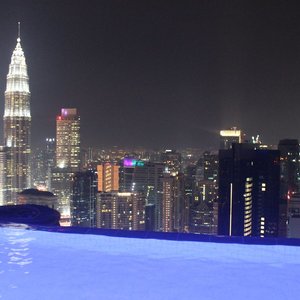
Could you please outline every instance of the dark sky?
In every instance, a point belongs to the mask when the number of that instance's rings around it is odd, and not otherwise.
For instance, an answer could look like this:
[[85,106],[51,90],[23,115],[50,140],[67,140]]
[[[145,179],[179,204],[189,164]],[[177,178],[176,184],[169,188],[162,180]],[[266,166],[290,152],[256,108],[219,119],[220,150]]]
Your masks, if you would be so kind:
[[0,0],[0,83],[1,115],[3,110],[5,83],[11,55],[16,43],[17,31],[17,22],[21,21],[21,36],[29,70],[31,94],[32,138],[34,146],[41,144],[45,136],[55,136],[55,118],[62,107],[77,107],[81,116],[83,145],[108,147],[112,145],[156,147],[209,147],[218,145],[217,130],[237,125],[250,135],[260,134],[264,142],[277,144],[280,138],[300,138],[300,5],[293,1],[267,1],[161,0],[153,1],[133,0],[129,1],[121,0],[58,1]]

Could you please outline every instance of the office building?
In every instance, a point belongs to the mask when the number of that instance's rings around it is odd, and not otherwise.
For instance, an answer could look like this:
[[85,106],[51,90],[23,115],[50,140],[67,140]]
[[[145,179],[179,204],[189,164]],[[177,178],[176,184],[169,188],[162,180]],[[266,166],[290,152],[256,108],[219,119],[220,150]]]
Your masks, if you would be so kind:
[[287,237],[290,238],[300,238],[300,194],[298,193],[294,194],[290,199],[289,198],[287,212],[288,210],[287,217]]
[[252,144],[233,144],[232,148],[227,150],[220,150],[219,155],[219,195],[218,234],[222,235],[237,236],[249,236],[272,237],[278,236],[279,218],[279,180],[280,174],[279,155],[279,151],[275,150],[262,150],[258,149]]
[[51,190],[51,170],[55,165],[55,138],[46,138],[42,148],[35,148],[32,153],[32,164],[31,162],[32,170],[32,183],[37,189],[42,190],[40,189],[47,190]]
[[194,198],[191,206],[190,213],[190,226],[189,230],[194,233],[209,234],[217,234],[217,222],[216,224],[217,217],[214,213],[214,205],[217,201],[218,197],[218,153],[209,151],[205,151],[200,158],[197,164],[196,178],[196,182],[194,192]]
[[142,165],[145,163],[143,162],[131,157],[126,157],[121,161],[119,171],[119,188],[120,192],[133,192],[134,190],[134,185],[133,174],[137,165]]
[[72,193],[73,193],[73,176],[79,171],[80,163],[80,118],[75,108],[63,108],[61,111],[61,115],[56,118],[56,167],[51,170],[51,191],[58,197],[59,207],[59,211],[61,214],[61,221],[65,224],[69,224],[71,210],[70,206]]
[[142,192],[137,192],[133,194],[132,199],[132,229],[135,230],[144,231],[145,229],[145,217],[146,211],[145,213],[146,198],[146,194],[141,191]]
[[237,129],[236,127],[232,127],[232,128],[225,130],[221,130],[220,133],[220,149],[228,149],[232,148],[232,144],[235,143],[241,143],[243,142],[242,138],[242,134],[241,130]]
[[213,235],[217,234],[217,223],[215,222],[214,209],[213,202],[211,206],[207,202],[203,201],[199,201],[199,203],[191,208],[190,214],[190,221],[189,232],[193,233],[204,234],[208,234]]
[[56,122],[56,166],[62,168],[71,168],[75,170],[78,170],[80,166],[80,118],[78,114],[76,108],[61,108],[61,115],[57,117]]
[[188,220],[186,220],[186,210],[190,209],[186,202],[187,198],[186,200],[184,189],[184,177],[182,173],[173,176],[169,173],[165,173],[161,179],[162,183],[162,231],[167,232],[183,232],[187,231],[188,224]]
[[30,156],[31,152],[30,139],[31,124],[30,99],[29,80],[27,70],[27,66],[23,50],[21,46],[20,34],[17,39],[17,43],[12,55],[8,73],[5,93],[4,116],[4,142],[6,147],[7,145],[11,162],[7,170],[7,174],[10,178],[11,184],[6,196],[8,203],[16,203],[17,199],[17,193],[30,186],[31,185],[30,168]]
[[[131,158],[125,158],[121,164],[119,173],[120,189],[121,192],[141,193],[145,196],[145,204],[146,206],[150,205],[154,209],[155,213],[155,229],[156,230],[161,230],[162,198],[162,186],[160,178],[162,176],[166,166],[162,163],[145,162],[143,161]],[[152,224],[152,209],[148,209],[145,213],[146,214],[145,218]],[[147,215],[148,211],[151,215]],[[151,230],[154,230],[151,226]]]
[[287,199],[291,198],[292,194],[297,193],[299,190],[300,177],[299,158],[299,153],[300,149],[298,139],[285,139],[280,141],[278,145],[278,149],[280,152],[280,195],[282,199]]
[[98,192],[107,192],[118,191],[119,189],[119,170],[120,166],[114,163],[106,162],[99,165],[97,165],[98,181]]
[[55,138],[51,137],[52,138],[46,138],[45,150],[44,155],[46,170],[46,186],[48,190],[51,190],[51,177],[52,171],[50,170],[55,167],[56,157],[56,145]]
[[11,177],[8,176],[7,172],[10,161],[8,156],[10,153],[8,150],[8,148],[4,146],[0,146],[0,205],[13,204],[8,201],[7,200],[7,192],[11,190]]
[[53,168],[51,172],[51,192],[57,196],[58,200],[58,210],[61,215],[60,223],[64,225],[70,225],[70,203],[72,194],[73,182],[73,177],[75,174],[73,169],[67,168]]
[[129,230],[133,230],[133,194],[126,192],[112,192],[110,193],[102,192],[97,194],[96,215],[96,224],[98,228],[114,229]]
[[169,173],[174,176],[181,172],[182,170],[181,166],[182,160],[181,153],[180,153],[175,150],[166,150],[162,153],[161,154],[161,161],[167,168]]
[[145,207],[145,231],[155,231],[156,227],[155,228],[156,223],[155,218],[155,205],[153,204],[146,204]]
[[92,227],[96,227],[96,208],[97,186],[97,173],[92,170],[87,170],[89,171],[78,172],[74,175],[73,180],[73,185],[71,201],[70,205],[71,209],[71,222],[72,226]]

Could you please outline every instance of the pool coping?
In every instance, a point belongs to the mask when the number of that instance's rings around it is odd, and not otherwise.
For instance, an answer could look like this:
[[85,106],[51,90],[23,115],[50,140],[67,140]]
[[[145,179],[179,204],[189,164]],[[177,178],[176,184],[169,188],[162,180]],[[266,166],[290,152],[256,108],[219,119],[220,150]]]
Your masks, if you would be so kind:
[[28,224],[23,226],[20,224],[15,224],[5,223],[1,226],[7,227],[11,226],[24,228],[30,230],[34,230],[52,232],[60,233],[77,234],[103,235],[113,237],[133,238],[144,239],[155,239],[160,240],[181,241],[204,242],[234,244],[257,245],[271,245],[294,246],[300,246],[300,239],[294,238],[262,238],[258,237],[228,236],[208,235],[204,234],[184,233],[165,232],[143,231],[108,229],[97,228],[75,227],[51,226],[32,225]]

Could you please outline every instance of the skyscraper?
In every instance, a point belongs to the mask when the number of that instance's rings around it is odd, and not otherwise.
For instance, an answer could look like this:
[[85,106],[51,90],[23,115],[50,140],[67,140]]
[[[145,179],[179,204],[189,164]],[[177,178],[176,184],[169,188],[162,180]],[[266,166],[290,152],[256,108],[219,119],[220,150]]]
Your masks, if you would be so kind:
[[9,161],[7,155],[7,147],[1,146],[0,147],[0,206],[6,204],[6,196],[8,188],[7,184],[8,185],[10,181],[7,176],[7,168]]
[[5,94],[4,123],[4,141],[6,146],[10,148],[8,150],[11,161],[10,167],[7,171],[7,176],[11,178],[11,187],[7,194],[7,203],[16,203],[16,196],[18,192],[30,186],[31,182],[30,171],[30,155],[31,151],[30,144],[30,131],[31,125],[30,102],[30,98],[29,81],[26,62],[23,50],[21,46],[20,31],[19,32],[17,43],[12,55],[8,74]]
[[132,230],[133,228],[133,200],[134,194],[127,192],[113,192],[109,193],[101,192],[97,194],[96,214],[97,226],[99,228],[113,229]]
[[219,203],[218,234],[223,235],[246,236],[274,237],[278,236],[279,219],[279,180],[280,174],[279,155],[279,151],[275,150],[266,150],[256,149],[254,144],[233,144],[231,149],[219,151]]
[[73,108],[63,108],[61,111],[61,115],[56,117],[56,168],[52,168],[51,179],[51,190],[58,198],[58,209],[61,214],[61,219],[66,225],[68,220],[70,217],[70,205],[72,190],[73,176],[79,171],[80,163],[80,118],[77,113],[77,109]]
[[169,172],[174,176],[180,172],[181,172],[181,168],[182,158],[181,153],[180,153],[175,150],[165,150],[165,152],[161,153],[161,162],[163,162],[166,166],[167,167]]
[[83,172],[77,172],[73,178],[73,191],[71,201],[71,222],[73,226],[95,227],[96,223],[96,205],[97,183],[97,173],[93,170],[88,170]]
[[185,219],[186,215],[186,210],[188,209],[188,205],[186,205],[186,198],[184,192],[184,177],[182,173],[180,173],[175,176],[170,175],[170,173],[164,173],[163,177],[161,178],[162,184],[162,231],[167,232],[184,232],[187,228],[188,220]]
[[118,191],[119,189],[119,166],[114,163],[107,162],[99,165],[97,165],[98,181],[98,191],[101,192],[105,192]]
[[241,143],[242,141],[242,132],[235,127],[232,127],[232,128],[225,130],[221,130],[220,133],[220,149],[228,149],[232,148],[232,144],[235,143]]
[[61,115],[57,117],[56,122],[56,165],[61,168],[72,168],[78,171],[80,162],[80,118],[78,114],[76,108],[61,108]]
[[281,198],[285,199],[289,199],[293,193],[297,193],[299,190],[299,177],[300,173],[299,160],[299,153],[300,149],[298,139],[285,139],[279,141],[278,149],[280,152],[280,167],[281,171],[280,182],[280,194]]

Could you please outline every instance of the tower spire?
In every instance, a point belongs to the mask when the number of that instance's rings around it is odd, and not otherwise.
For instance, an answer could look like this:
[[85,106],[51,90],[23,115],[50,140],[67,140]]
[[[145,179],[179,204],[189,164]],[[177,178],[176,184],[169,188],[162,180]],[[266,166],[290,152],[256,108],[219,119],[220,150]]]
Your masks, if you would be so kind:
[[20,36],[20,22],[18,22],[18,36],[17,40],[19,43],[21,39]]

